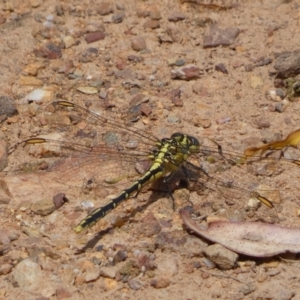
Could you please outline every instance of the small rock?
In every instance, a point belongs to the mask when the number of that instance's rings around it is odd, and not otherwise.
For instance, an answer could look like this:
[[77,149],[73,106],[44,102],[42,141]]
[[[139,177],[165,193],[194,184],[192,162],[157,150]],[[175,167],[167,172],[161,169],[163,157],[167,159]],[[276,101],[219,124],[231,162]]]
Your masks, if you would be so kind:
[[256,211],[260,206],[261,208],[261,201],[257,200],[259,199],[254,198],[250,198],[248,201],[247,205],[245,206],[245,210],[248,211]]
[[242,295],[246,295],[245,296],[255,291],[255,289],[256,289],[254,284],[252,283],[248,283],[244,284],[240,289],[240,292],[244,294]]
[[57,299],[61,299],[70,298],[72,297],[72,293],[70,293],[67,289],[63,288],[58,288],[56,291],[56,295]]
[[300,159],[299,154],[299,150],[293,147],[287,147],[287,148],[283,153],[284,158],[288,160],[293,160],[298,161]]
[[5,17],[0,15],[0,25],[1,25],[5,23],[7,19]]
[[196,65],[191,64],[175,69],[171,70],[171,75],[173,79],[175,79],[190,80],[199,78],[201,74],[200,67],[199,69]]
[[91,282],[97,280],[100,276],[100,270],[99,266],[96,266],[94,265],[86,269],[85,276],[84,275],[85,282]]
[[11,199],[10,198],[0,197],[0,205],[4,204],[3,205],[9,204],[9,203]]
[[113,263],[116,264],[122,261],[125,261],[127,258],[127,252],[122,250],[120,250],[114,255],[113,259]]
[[140,18],[144,18],[149,16],[150,15],[150,11],[146,9],[137,9],[137,10],[136,12],[138,17]]
[[275,89],[272,89],[268,91],[267,91],[265,95],[266,95],[267,100],[272,100],[270,101],[278,102],[282,100],[286,97],[286,94],[284,90],[279,88]]
[[116,23],[121,23],[123,21],[124,17],[124,13],[122,12],[120,13],[114,14],[111,19],[113,23],[118,24]]
[[42,2],[41,0],[31,0],[29,1],[31,6],[31,7],[36,8],[40,6]]
[[17,109],[16,109],[14,101],[11,97],[5,96],[1,96],[0,99],[0,122],[4,121],[7,117],[10,117],[18,113]]
[[162,17],[160,11],[156,9],[152,10],[151,9],[149,16],[152,20],[158,20],[162,19]]
[[185,60],[183,59],[176,59],[175,64],[175,65],[179,67],[185,65]]
[[55,206],[55,209],[58,209],[67,201],[69,200],[66,198],[64,193],[59,193],[53,197],[53,202]]
[[26,75],[35,76],[36,76],[39,70],[40,69],[44,67],[44,64],[41,62],[33,62],[35,63],[31,63],[27,65],[26,66],[23,71]]
[[146,28],[155,29],[160,27],[160,24],[158,20],[147,20],[144,24],[143,26],[146,30]]
[[77,90],[84,94],[93,95],[91,94],[96,94],[98,93],[98,89],[94,87],[90,86],[80,86],[82,87],[78,87]]
[[263,128],[269,128],[270,126],[270,121],[269,121],[266,119],[262,117],[262,118],[257,119],[255,122],[255,124],[256,124],[258,128],[262,129]]
[[21,100],[22,103],[29,103],[33,101],[37,103],[40,103],[44,101],[50,101],[53,99],[54,95],[54,94],[52,91],[44,89],[35,89],[32,91]]
[[164,288],[168,287],[170,284],[170,280],[167,278],[158,278],[160,279],[155,279],[151,280],[150,285],[157,289]]
[[11,264],[6,263],[2,263],[0,267],[0,275],[5,275],[11,272],[11,271],[13,267]]
[[152,110],[152,109],[148,104],[144,103],[143,102],[140,106],[140,110],[143,115],[148,116],[151,114]]
[[221,29],[215,25],[212,25],[209,31],[209,33],[204,34],[203,44],[203,48],[217,47],[220,46],[228,46],[234,43],[235,40],[241,31],[237,28],[231,28]]
[[101,15],[105,15],[109,14],[113,12],[113,9],[112,2],[103,2],[99,4],[97,8],[97,12]]
[[52,200],[53,199],[43,199],[36,202],[31,205],[31,210],[36,214],[40,215],[45,216],[52,213],[55,209],[55,206]]
[[19,84],[22,86],[41,86],[43,85],[43,81],[39,79],[35,78],[37,77],[27,76],[21,76],[19,80]]
[[129,287],[133,290],[138,290],[142,288],[143,286],[143,284],[141,283],[142,282],[136,279],[132,279],[128,281],[128,283]]
[[206,118],[202,118],[198,116],[194,116],[196,117],[193,117],[193,124],[196,126],[204,128],[209,128],[211,125],[211,120]]
[[251,76],[250,79],[250,83],[252,88],[254,89],[258,89],[262,88],[264,83],[263,82],[262,78],[257,76]]
[[300,74],[300,50],[297,50],[293,52],[284,52],[278,55],[275,62],[274,67],[277,72],[277,78],[285,79],[290,77],[294,77]]
[[225,74],[228,74],[228,71],[226,67],[223,63],[222,63],[215,65],[215,70]]
[[[45,297],[50,297],[55,294],[56,289],[55,286],[55,282],[52,282],[46,274],[46,272],[41,270],[40,266],[29,258],[23,260],[14,268],[13,275],[14,280],[16,281],[20,289],[27,291],[38,293]],[[53,274],[51,278],[55,277]]]
[[184,20],[186,17],[183,13],[179,12],[172,12],[168,17],[168,21],[172,22],[176,22]]
[[63,39],[64,47],[67,49],[76,44],[76,40],[71,36],[65,36]]
[[141,51],[146,49],[146,43],[144,39],[140,36],[136,36],[131,39],[131,46],[133,50],[137,51]]
[[117,267],[115,266],[109,266],[107,267],[101,267],[100,271],[100,275],[103,277],[110,278],[112,279],[116,277],[117,269]]
[[179,268],[178,264],[178,260],[174,257],[167,255],[165,255],[160,261],[156,261],[157,267],[156,273],[159,273],[161,277],[170,278],[178,274]]
[[37,57],[41,57],[51,59],[57,59],[62,57],[62,51],[60,47],[52,43],[49,43],[45,45],[38,49],[34,50],[34,52]]
[[103,40],[105,37],[105,33],[102,31],[98,31],[90,33],[85,36],[85,39],[88,44],[91,43],[101,40]]
[[89,48],[85,50],[79,58],[79,61],[83,63],[86,63],[94,61],[97,57],[98,59],[99,52],[97,48],[89,47]]
[[152,236],[160,232],[161,231],[161,227],[159,223],[155,217],[154,217],[153,213],[149,212],[144,218],[139,221],[144,225],[140,227],[140,234],[142,234],[148,237]]
[[219,244],[216,244],[209,246],[205,249],[205,253],[220,269],[227,270],[232,269],[236,263],[238,256],[235,252],[231,251]]

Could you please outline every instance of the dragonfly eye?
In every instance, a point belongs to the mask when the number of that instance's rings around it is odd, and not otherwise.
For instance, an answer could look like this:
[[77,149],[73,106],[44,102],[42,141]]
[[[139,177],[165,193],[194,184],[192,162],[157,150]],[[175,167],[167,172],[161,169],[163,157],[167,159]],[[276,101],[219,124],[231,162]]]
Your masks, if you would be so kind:
[[200,143],[198,139],[192,136],[188,136],[189,142],[190,140],[191,145],[199,147],[200,145]]
[[176,139],[178,141],[182,140],[184,138],[184,134],[177,132],[175,133],[174,133],[171,135],[171,139]]

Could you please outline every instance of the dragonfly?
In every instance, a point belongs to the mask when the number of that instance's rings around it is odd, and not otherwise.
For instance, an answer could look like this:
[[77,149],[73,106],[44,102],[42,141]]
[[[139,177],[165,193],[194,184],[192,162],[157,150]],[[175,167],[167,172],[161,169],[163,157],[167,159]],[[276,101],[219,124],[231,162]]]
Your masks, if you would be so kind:
[[[218,176],[210,175],[201,162],[215,161],[214,155],[221,159],[223,168],[245,163],[247,159],[247,155],[224,152],[221,146],[212,140],[210,140],[215,147],[211,148],[203,145],[203,141],[193,136],[179,132],[174,133],[169,137],[160,139],[147,131],[134,127],[127,126],[118,118],[108,118],[100,112],[90,110],[86,107],[64,100],[59,100],[48,105],[45,109],[40,120],[46,127],[55,130],[54,134],[29,138],[22,143],[33,148],[30,152],[47,160],[47,170],[52,172],[54,180],[72,186],[100,189],[108,187],[116,187],[120,189],[118,194],[106,204],[95,209],[76,225],[74,232],[79,233],[95,224],[111,211],[131,197],[137,196],[143,188],[161,179],[166,187],[167,192],[172,195],[172,191],[168,188],[168,184],[179,173],[188,181],[198,182],[200,186],[223,192],[229,190],[239,194],[253,197],[269,207],[273,207],[272,201],[260,193],[240,186],[229,180],[223,180],[222,175]],[[254,157],[253,152],[247,154]]]

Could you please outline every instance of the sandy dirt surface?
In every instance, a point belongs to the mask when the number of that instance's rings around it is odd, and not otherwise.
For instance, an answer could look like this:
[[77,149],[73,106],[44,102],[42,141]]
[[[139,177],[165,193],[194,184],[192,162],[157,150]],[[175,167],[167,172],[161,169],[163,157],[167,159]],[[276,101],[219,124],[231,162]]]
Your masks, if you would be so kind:
[[[227,185],[226,191],[216,188],[216,180],[203,180],[201,191],[197,185],[174,191],[175,211],[168,193],[146,189],[111,212],[85,233],[75,234],[73,229],[93,207],[102,206],[121,190],[122,186],[85,190],[79,168],[51,167],[40,157],[44,149],[25,146],[21,142],[31,137],[42,136],[63,141],[73,139],[74,132],[80,132],[75,138],[85,142],[88,138],[95,140],[99,137],[88,120],[77,122],[75,117],[59,130],[40,113],[51,101],[66,100],[79,104],[113,120],[124,123],[126,127],[165,139],[175,132],[182,132],[196,137],[215,146],[214,141],[221,145],[225,156],[237,159],[245,148],[283,138],[300,127],[298,87],[300,37],[300,0],[211,1],[207,0],[99,1],[12,0],[0,2],[0,183],[0,299],[221,299],[300,299],[299,257],[295,254],[284,254],[266,258],[238,255],[221,247],[216,257],[208,258],[212,250],[209,241],[201,239],[184,228],[178,209],[192,204],[196,215],[240,221],[254,221],[300,228],[299,167],[282,159],[278,165],[272,158],[256,165],[236,165],[201,162],[202,169]],[[103,157],[99,168],[96,161],[81,167],[101,171],[106,177],[123,162],[122,170],[127,170],[126,162],[119,160],[110,167]],[[251,200],[249,190],[268,190],[266,197],[274,202],[275,210]],[[67,199],[58,196],[53,202],[52,197],[63,192]],[[104,133],[106,126],[97,128]]]

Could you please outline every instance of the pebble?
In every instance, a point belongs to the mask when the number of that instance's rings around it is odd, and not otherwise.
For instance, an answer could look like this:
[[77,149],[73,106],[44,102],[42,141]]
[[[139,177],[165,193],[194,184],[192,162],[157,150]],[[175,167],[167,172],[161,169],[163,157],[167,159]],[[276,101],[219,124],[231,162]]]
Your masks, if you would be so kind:
[[0,140],[0,172],[4,170],[8,165],[8,149],[7,144],[4,140]]
[[133,290],[138,290],[142,288],[143,286],[143,284],[137,279],[132,279],[128,281],[128,283],[129,287]]
[[71,36],[65,36],[63,39],[64,47],[67,49],[71,47],[77,43],[75,39]]
[[27,76],[21,76],[19,80],[19,84],[22,86],[41,86],[43,85],[43,81],[39,79],[35,78],[37,77]]
[[168,21],[172,22],[176,22],[184,20],[186,17],[183,13],[179,12],[172,12],[168,17]]
[[171,114],[171,116],[170,114],[167,118],[167,121],[172,124],[178,123],[180,120],[180,118],[176,115]]
[[26,66],[23,71],[26,75],[35,76],[36,76],[39,70],[44,67],[44,64],[41,62],[33,62],[35,63],[31,63],[27,65]]
[[137,51],[141,51],[146,49],[146,43],[144,38],[140,36],[136,36],[131,39],[131,46],[133,50]]
[[141,224],[143,224],[143,226],[141,226],[139,232],[145,236],[148,237],[158,234],[161,230],[161,227],[159,223],[155,217],[154,216],[152,212],[149,212],[145,217],[140,220]]
[[145,18],[149,16],[150,15],[150,11],[146,9],[142,8],[138,8],[136,11],[138,17],[141,18]]
[[[55,284],[48,277],[46,272],[41,270],[40,266],[29,258],[23,260],[14,268],[13,273],[13,278],[17,283],[20,289],[27,291],[33,292],[37,292],[41,294],[45,297],[50,297],[54,295],[56,290]],[[52,278],[55,277],[55,275],[52,275]]]
[[40,108],[40,106],[35,102],[31,102],[33,103],[30,103],[28,107],[28,111],[30,115],[31,116],[35,116],[38,111]]
[[158,261],[156,261],[157,267],[155,274],[160,274],[161,277],[170,278],[174,276],[179,273],[178,259],[177,259],[171,255],[165,255]]
[[111,17],[112,22],[116,24],[119,23],[123,22],[124,18],[124,16],[125,16],[123,12],[115,14]]
[[6,21],[7,20],[4,16],[0,15],[0,25],[4,24]]
[[105,2],[106,1],[102,2],[98,5],[97,10],[98,13],[103,16],[104,15],[105,15],[109,14],[113,12],[113,7],[112,2],[107,2],[109,1]]
[[202,118],[199,116],[194,116],[192,120],[193,121],[193,125],[199,127],[205,128],[209,128],[211,125],[211,120],[206,118]]
[[203,48],[217,47],[220,46],[228,46],[234,43],[236,39],[240,32],[241,31],[237,28],[230,28],[222,29],[214,25],[213,24],[210,28],[209,33],[204,34],[203,43]]
[[267,91],[265,95],[267,100],[273,101],[276,102],[282,101],[286,96],[286,94],[284,90],[280,88],[276,88],[278,89],[272,89]]
[[242,294],[246,296],[247,295],[255,291],[255,289],[256,289],[254,284],[252,283],[247,283],[243,285],[239,290]]
[[150,283],[151,286],[157,289],[165,288],[169,286],[170,285],[170,281],[169,278],[158,278],[151,280]]
[[31,6],[31,7],[36,8],[40,6],[42,2],[41,0],[30,0],[29,2]]
[[228,71],[226,67],[223,63],[218,63],[220,64],[215,65],[215,70],[225,74],[228,74]]
[[96,94],[98,93],[98,89],[94,87],[90,86],[79,86],[81,87],[77,87],[77,90],[84,94],[93,95],[91,94]]
[[208,246],[204,251],[208,258],[210,258],[219,268],[223,270],[227,270],[232,269],[235,265],[238,258],[238,254],[234,253],[236,252],[231,251],[219,244],[213,244],[215,245]]
[[152,29],[156,29],[160,27],[160,24],[158,20],[147,20],[144,24],[143,26],[145,29],[148,28]]
[[196,65],[190,64],[171,70],[171,75],[172,79],[176,79],[187,80],[187,81],[199,78],[201,74],[201,70]]
[[45,101],[50,101],[53,99],[54,95],[54,93],[50,90],[42,89],[38,88],[40,89],[35,89],[32,91],[21,100],[21,104],[24,103],[28,103],[33,101],[37,103],[41,103]]
[[264,83],[263,82],[262,78],[257,76],[251,76],[250,79],[250,84],[253,89],[258,89],[262,88]]
[[162,19],[162,17],[160,11],[156,9],[154,9],[150,11],[149,17],[153,20],[158,20]]
[[284,52],[278,55],[275,62],[274,67],[274,68],[277,72],[277,78],[285,79],[291,77],[293,77],[297,76],[300,72],[300,50],[295,50],[297,51],[289,52]]
[[89,282],[96,281],[100,276],[100,270],[99,266],[95,266],[94,263],[92,266],[86,269],[85,276],[84,275],[85,282]]
[[114,255],[113,259],[113,263],[116,264],[120,262],[125,261],[127,258],[127,252],[122,250],[120,250]]
[[105,266],[100,268],[100,275],[103,277],[114,279],[116,277],[117,271],[118,270],[116,266],[109,266],[105,267]]
[[98,31],[90,33],[85,36],[85,40],[88,44],[91,43],[101,40],[103,40],[105,37],[105,33],[102,31]]
[[49,198],[45,199],[39,200],[31,205],[31,209],[34,213],[38,215],[45,216],[52,213],[55,209],[55,204],[54,204],[52,199],[47,199]]
[[10,117],[18,113],[17,109],[16,108],[14,100],[11,97],[7,96],[0,96],[0,122],[5,120],[8,117]]
[[55,44],[51,43],[49,43],[45,45],[38,49],[34,50],[35,55],[38,57],[42,57],[50,59],[57,59],[62,57],[62,51],[60,47]]
[[56,290],[56,295],[57,299],[61,299],[70,298],[72,297],[72,293],[70,292],[66,289],[62,287],[57,289]]
[[0,275],[5,275],[10,273],[13,267],[11,264],[7,263],[2,263],[0,267]]
[[256,126],[260,129],[267,128],[269,128],[271,124],[270,125],[270,121],[265,118],[262,117],[255,120],[255,122]]
[[66,198],[64,193],[59,193],[53,197],[53,202],[55,206],[55,209],[58,209],[67,201],[69,200]]

